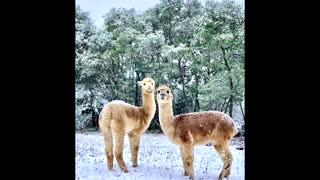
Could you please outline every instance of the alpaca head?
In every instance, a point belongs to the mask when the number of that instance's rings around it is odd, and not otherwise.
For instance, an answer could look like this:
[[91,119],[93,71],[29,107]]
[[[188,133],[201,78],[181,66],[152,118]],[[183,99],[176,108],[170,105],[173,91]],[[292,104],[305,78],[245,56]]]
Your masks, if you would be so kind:
[[164,85],[160,85],[157,89],[157,100],[160,105],[164,105],[168,103],[173,100],[173,96],[171,92],[171,90],[168,86]]
[[153,79],[151,78],[147,78],[149,77],[145,78],[141,81],[138,81],[139,86],[141,87],[143,95],[144,94],[148,94],[152,93],[153,95],[155,87],[155,83]]

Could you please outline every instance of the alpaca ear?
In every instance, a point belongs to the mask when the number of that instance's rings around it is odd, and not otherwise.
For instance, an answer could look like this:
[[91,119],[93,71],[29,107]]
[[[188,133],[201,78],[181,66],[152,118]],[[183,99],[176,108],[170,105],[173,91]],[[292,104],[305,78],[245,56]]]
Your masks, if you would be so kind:
[[171,100],[173,100],[173,96],[171,92],[170,95]]

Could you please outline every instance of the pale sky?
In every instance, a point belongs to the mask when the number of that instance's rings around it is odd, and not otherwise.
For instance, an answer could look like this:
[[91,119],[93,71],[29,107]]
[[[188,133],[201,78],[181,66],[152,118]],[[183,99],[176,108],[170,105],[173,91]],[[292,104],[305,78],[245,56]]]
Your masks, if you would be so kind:
[[[76,0],[76,5],[80,5],[80,8],[84,10],[84,11],[88,11],[90,12],[90,16],[93,20],[95,25],[99,27],[101,27],[103,23],[103,19],[104,20],[102,16],[106,14],[112,8],[118,8],[122,7],[126,9],[127,9],[135,8],[136,11],[144,12],[143,11],[154,6],[160,2],[160,0]],[[203,4],[207,0],[200,0]],[[244,2],[244,0],[235,0],[239,2]]]

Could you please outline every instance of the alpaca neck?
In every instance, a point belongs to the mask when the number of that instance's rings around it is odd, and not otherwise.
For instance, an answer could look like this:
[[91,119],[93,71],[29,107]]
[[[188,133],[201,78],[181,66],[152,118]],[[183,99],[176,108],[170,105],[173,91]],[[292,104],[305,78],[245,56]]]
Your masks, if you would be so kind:
[[[142,94],[142,109],[147,115],[148,113],[148,115],[153,117],[156,108],[155,101],[153,93],[149,93],[151,94]],[[151,120],[153,118],[149,118],[151,122]]]
[[154,109],[155,105],[155,102],[153,93],[149,93],[151,94],[142,94],[142,108],[146,110],[149,110],[150,108]]
[[162,129],[166,135],[167,136],[171,139],[173,136],[174,129],[173,124],[173,117],[174,119],[172,107],[172,103],[171,100],[168,104],[164,105],[159,105],[159,116],[160,124],[162,128]]

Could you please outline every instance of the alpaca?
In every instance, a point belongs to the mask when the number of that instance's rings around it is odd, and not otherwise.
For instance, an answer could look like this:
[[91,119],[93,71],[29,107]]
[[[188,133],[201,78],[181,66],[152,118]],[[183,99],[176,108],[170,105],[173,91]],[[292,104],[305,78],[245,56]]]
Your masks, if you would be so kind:
[[146,130],[149,126],[154,116],[156,109],[154,94],[155,84],[154,80],[151,78],[146,78],[141,81],[137,81],[142,90],[142,98],[143,102],[142,107],[137,107],[122,101],[116,100],[112,101],[105,106],[104,107],[99,116],[99,124],[100,130],[104,138],[105,147],[105,151],[107,158],[108,169],[111,170],[113,169],[113,136],[115,139],[115,156],[119,166],[122,171],[126,173],[129,172],[123,159],[124,136],[127,134],[129,139],[131,152],[132,162],[133,167],[137,167],[139,163],[137,163],[139,147],[141,136]]
[[160,125],[165,134],[171,142],[179,146],[184,168],[184,175],[194,180],[194,170],[193,166],[194,158],[194,145],[198,145],[212,143],[217,151],[223,162],[223,168],[219,176],[219,180],[230,175],[233,157],[229,149],[229,142],[231,139],[238,131],[232,118],[224,113],[216,111],[211,111],[190,113],[173,116],[172,104],[173,96],[169,87],[165,85],[160,85],[157,90],[157,100],[158,104]]

